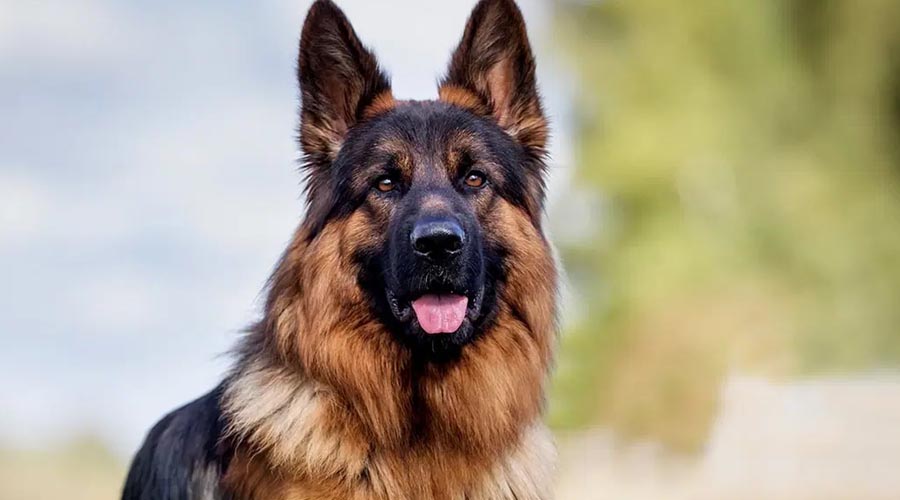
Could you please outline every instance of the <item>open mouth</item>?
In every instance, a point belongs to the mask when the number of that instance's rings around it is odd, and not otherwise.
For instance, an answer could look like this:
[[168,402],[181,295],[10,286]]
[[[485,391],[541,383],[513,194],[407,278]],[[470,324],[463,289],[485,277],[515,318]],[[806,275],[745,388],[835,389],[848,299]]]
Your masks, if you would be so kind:
[[455,332],[459,329],[465,319],[469,301],[467,296],[453,294],[426,294],[412,302],[412,307],[423,331],[430,335]]
[[408,303],[399,301],[389,289],[387,292],[392,311],[399,320],[406,322],[415,320],[423,332],[428,335],[452,334],[460,330],[467,319],[472,320],[477,319],[481,306],[483,294],[483,289],[471,296],[466,294],[454,293],[425,293]]

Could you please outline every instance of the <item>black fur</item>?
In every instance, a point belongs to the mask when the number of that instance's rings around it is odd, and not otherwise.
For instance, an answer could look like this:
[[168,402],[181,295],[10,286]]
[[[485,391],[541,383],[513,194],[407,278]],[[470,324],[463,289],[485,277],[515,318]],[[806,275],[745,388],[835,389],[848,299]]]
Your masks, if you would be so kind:
[[229,499],[220,490],[219,481],[228,463],[229,448],[220,441],[223,434],[223,423],[219,406],[223,385],[215,390],[167,415],[153,427],[131,465],[122,496],[122,500],[225,500]]

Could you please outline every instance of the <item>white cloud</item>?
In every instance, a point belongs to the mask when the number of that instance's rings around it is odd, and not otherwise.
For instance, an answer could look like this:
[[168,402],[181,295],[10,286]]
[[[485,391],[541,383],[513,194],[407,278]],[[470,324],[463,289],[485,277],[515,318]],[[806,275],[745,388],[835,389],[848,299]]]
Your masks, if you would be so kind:
[[49,214],[48,206],[50,202],[44,188],[26,175],[12,175],[13,169],[0,169],[0,250],[20,244],[34,237],[41,232]]
[[[49,63],[71,65],[93,65],[99,62],[127,54],[128,47],[123,45],[122,30],[123,25],[133,25],[125,10],[116,8],[116,3],[99,0],[80,0],[76,2],[58,1],[8,1],[0,3],[0,60],[14,61],[21,65],[30,60],[39,59]],[[130,30],[132,38],[139,31]]]

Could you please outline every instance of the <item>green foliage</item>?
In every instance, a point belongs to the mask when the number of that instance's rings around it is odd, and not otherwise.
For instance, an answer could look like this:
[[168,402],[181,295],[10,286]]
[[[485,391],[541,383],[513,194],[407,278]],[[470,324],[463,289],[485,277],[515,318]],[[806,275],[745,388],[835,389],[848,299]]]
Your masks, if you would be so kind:
[[559,5],[559,48],[578,78],[580,118],[577,185],[603,200],[604,213],[585,215],[604,222],[595,239],[566,245],[562,254],[588,315],[564,336],[552,420],[561,428],[607,422],[629,435],[654,437],[685,450],[702,444],[714,415],[720,381],[731,370],[753,370],[791,376],[826,370],[854,370],[896,365],[900,358],[900,26],[900,3],[892,0],[698,0],[690,3],[643,0],[614,0]]

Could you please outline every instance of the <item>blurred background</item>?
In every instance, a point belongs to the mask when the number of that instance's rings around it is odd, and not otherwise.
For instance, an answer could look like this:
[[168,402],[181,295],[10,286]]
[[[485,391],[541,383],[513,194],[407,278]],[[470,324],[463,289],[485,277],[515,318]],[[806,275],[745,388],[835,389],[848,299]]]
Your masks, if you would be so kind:
[[[541,84],[553,130],[548,221],[567,274],[560,353],[548,414],[560,445],[559,499],[900,499],[900,152],[900,4],[894,0],[695,0],[689,4],[656,0],[520,0],[537,54]],[[260,289],[303,212],[294,138],[297,103],[294,68],[297,37],[309,0],[233,1],[0,0],[0,496],[1,500],[116,498],[131,454],[159,416],[212,388],[229,365],[226,350],[258,312]],[[431,99],[474,1],[339,0],[359,32],[392,74],[396,96]]]

